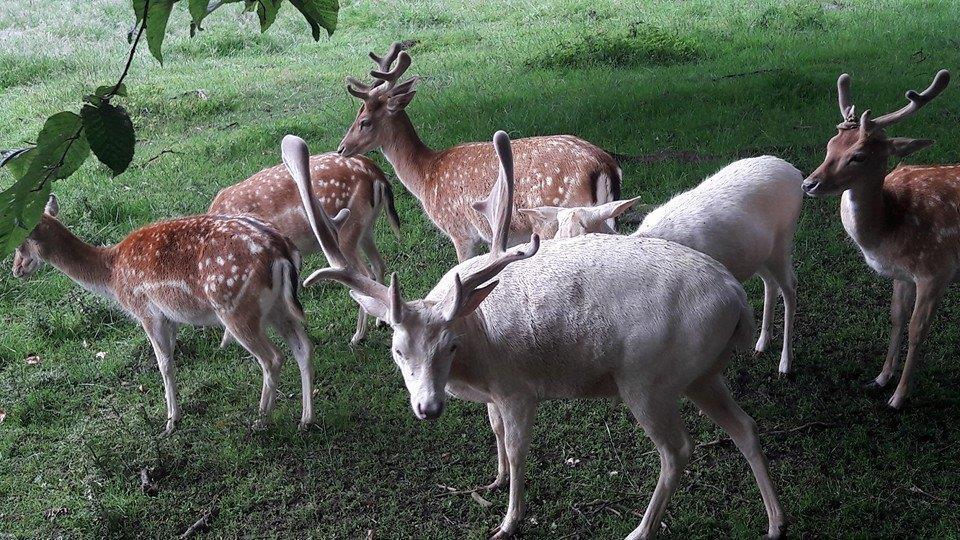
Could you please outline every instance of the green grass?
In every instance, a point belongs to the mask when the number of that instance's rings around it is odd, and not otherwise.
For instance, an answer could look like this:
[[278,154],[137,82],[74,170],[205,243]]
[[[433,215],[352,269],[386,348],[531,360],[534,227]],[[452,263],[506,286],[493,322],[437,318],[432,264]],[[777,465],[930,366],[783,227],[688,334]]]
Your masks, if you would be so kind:
[[[393,40],[415,39],[413,71],[425,79],[410,112],[425,141],[435,146],[487,139],[499,128],[516,137],[560,132],[576,134],[620,155],[667,155],[654,164],[625,160],[625,194],[654,204],[740,156],[774,152],[808,172],[819,163],[838,118],[834,86],[840,71],[852,73],[857,106],[883,112],[901,105],[905,89],[924,87],[939,67],[960,68],[960,12],[953,1],[847,0],[821,1],[425,0],[346,3],[334,38],[313,44],[304,21],[289,7],[267,34],[260,35],[254,17],[237,15],[236,5],[216,12],[198,38],[188,38],[186,10],[178,4],[161,67],[143,51],[134,62],[125,104],[133,115],[139,142],[133,168],[115,179],[91,160],[73,178],[57,183],[65,222],[90,242],[113,242],[149,221],[203,211],[217,190],[279,161],[278,142],[286,132],[304,136],[316,151],[334,148],[357,109],[341,80],[368,71],[367,50],[383,51]],[[437,424],[414,421],[401,380],[388,357],[388,333],[380,328],[361,349],[348,348],[355,310],[343,289],[328,285],[304,293],[316,353],[318,427],[306,435],[296,433],[299,385],[294,361],[285,365],[274,426],[261,434],[250,430],[261,378],[255,363],[237,347],[218,350],[218,330],[184,329],[176,352],[184,421],[174,438],[155,440],[165,418],[161,381],[145,337],[135,324],[48,267],[28,283],[11,277],[7,260],[0,282],[0,407],[8,413],[0,428],[0,537],[170,537],[180,534],[212,505],[220,509],[210,535],[255,537],[378,538],[482,538],[505,512],[506,494],[493,494],[487,510],[467,496],[446,496],[438,484],[461,488],[488,482],[496,467],[493,441],[482,406],[455,401]],[[960,537],[960,403],[956,351],[960,298],[948,294],[931,332],[915,398],[905,412],[893,414],[859,386],[878,372],[886,346],[889,284],[871,273],[839,225],[836,199],[806,201],[796,244],[799,295],[795,378],[776,379],[776,354],[736,356],[727,372],[738,400],[766,433],[824,421],[829,426],[762,437],[794,534],[804,537]],[[656,479],[659,461],[625,409],[605,402],[565,401],[542,406],[528,463],[528,514],[521,533],[524,538],[618,538],[636,527]],[[68,1],[6,0],[0,14],[0,148],[32,140],[46,115],[78,106],[81,94],[117,78],[131,16],[127,0]],[[665,537],[756,537],[766,528],[763,506],[744,459],[727,443],[697,451],[665,518]],[[406,233],[399,244],[381,222],[377,240],[411,296],[425,293],[455,258],[450,243],[431,226],[407,191],[396,189]],[[918,162],[954,162],[960,147],[960,96],[954,88],[896,131],[896,135],[935,138],[939,144],[912,159]],[[688,428],[699,443],[723,434],[686,404]],[[143,467],[158,467],[158,495],[140,493],[138,474]],[[756,280],[747,287],[756,308],[762,295]],[[38,366],[23,362],[30,353],[43,358]]]

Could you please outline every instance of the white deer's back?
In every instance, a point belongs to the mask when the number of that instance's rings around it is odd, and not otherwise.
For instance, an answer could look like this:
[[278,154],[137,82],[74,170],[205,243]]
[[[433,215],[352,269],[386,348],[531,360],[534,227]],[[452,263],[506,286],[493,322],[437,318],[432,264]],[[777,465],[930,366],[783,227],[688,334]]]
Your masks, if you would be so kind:
[[[495,278],[501,282],[479,308],[489,341],[488,362],[497,364],[498,375],[544,384],[543,394],[562,398],[564,384],[586,384],[608,374],[637,368],[655,377],[657,373],[669,373],[680,382],[700,373],[704,361],[713,362],[728,344],[747,307],[746,297],[738,281],[715,260],[681,245],[658,239],[593,234],[579,237],[544,242],[535,257],[511,264]],[[466,275],[485,261],[485,255],[461,263],[443,277],[425,300],[442,301],[453,282],[454,273]],[[569,395],[582,395],[578,388],[569,388]]]
[[725,167],[694,188],[676,196],[650,213],[634,234],[662,238],[677,242],[707,254],[721,262],[740,280],[748,279],[763,260],[767,260],[779,233],[791,234],[802,204],[803,193],[801,187],[803,176],[791,163],[772,156],[761,156],[737,161]]

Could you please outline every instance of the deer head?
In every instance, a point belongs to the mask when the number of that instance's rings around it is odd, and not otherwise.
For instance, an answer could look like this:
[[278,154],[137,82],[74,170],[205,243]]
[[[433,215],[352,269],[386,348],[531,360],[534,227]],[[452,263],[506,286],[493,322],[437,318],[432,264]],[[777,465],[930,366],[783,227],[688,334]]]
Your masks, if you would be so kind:
[[619,216],[638,202],[640,197],[616,201],[592,207],[582,207],[568,208],[549,206],[545,206],[529,209],[519,209],[518,211],[529,218],[534,232],[545,238],[568,238],[591,233],[618,234],[615,230],[609,226],[608,221]]
[[43,263],[43,259],[40,253],[40,247],[37,239],[38,231],[43,225],[42,219],[55,219],[59,212],[59,203],[57,197],[51,194],[46,204],[41,222],[15,251],[13,266],[13,276],[20,278],[25,278],[31,276],[36,273]]
[[870,110],[863,111],[858,120],[850,96],[850,77],[847,73],[840,76],[837,83],[839,106],[843,121],[837,126],[838,132],[828,143],[825,161],[803,182],[803,189],[809,196],[823,196],[837,194],[860,185],[871,183],[882,183],[890,156],[904,157],[933,144],[933,140],[898,138],[888,138],[885,133],[886,128],[913,115],[921,108],[941,93],[948,85],[950,78],[948,70],[941,70],[936,75],[930,86],[921,93],[911,90],[906,93],[908,104],[898,110],[872,120]]
[[[418,419],[435,419],[442,413],[446,398],[445,389],[453,362],[461,346],[470,341],[472,336],[470,325],[466,322],[499,283],[493,279],[509,264],[533,256],[539,248],[539,237],[533,235],[530,245],[511,253],[502,253],[510,220],[512,201],[499,199],[498,194],[512,193],[512,163],[502,162],[500,180],[494,186],[485,208],[491,209],[494,238],[503,239],[500,252],[487,255],[487,259],[470,266],[470,274],[465,277],[455,274],[450,287],[442,301],[417,300],[403,301],[396,275],[391,276],[390,286],[386,286],[371,279],[359,268],[354,268],[339,250],[336,231],[329,219],[314,199],[309,179],[308,150],[302,139],[288,134],[282,142],[283,158],[298,186],[307,216],[331,266],[314,272],[303,284],[308,286],[320,280],[334,280],[350,288],[350,294],[369,314],[387,322],[393,328],[392,357],[401,370],[410,398],[411,407]],[[509,139],[499,131],[495,139],[501,160],[510,160]]]
[[378,67],[369,73],[374,79],[373,83],[367,84],[351,77],[347,78],[347,91],[353,96],[362,101],[357,117],[346,133],[338,149],[339,154],[346,157],[365,153],[380,147],[391,140],[391,126],[394,119],[411,101],[416,93],[415,87],[420,79],[415,76],[404,82],[398,84],[399,79],[411,64],[411,57],[401,47],[401,43],[394,43],[387,54],[381,57],[371,52],[370,57]]

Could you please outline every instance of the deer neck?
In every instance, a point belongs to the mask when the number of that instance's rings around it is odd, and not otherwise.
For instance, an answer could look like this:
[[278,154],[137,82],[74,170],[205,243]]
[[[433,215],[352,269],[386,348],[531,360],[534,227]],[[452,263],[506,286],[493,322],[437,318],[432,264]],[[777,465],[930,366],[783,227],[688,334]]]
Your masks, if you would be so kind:
[[435,153],[421,140],[408,116],[405,111],[401,111],[392,116],[391,132],[388,138],[389,142],[383,145],[382,150],[384,155],[396,172],[402,184],[416,197],[422,201],[427,188],[428,171]]
[[112,287],[112,273],[114,254],[113,248],[93,246],[78,238],[57,220],[45,217],[32,237],[37,243],[39,253],[41,257],[87,290],[114,299]]
[[850,235],[862,248],[870,249],[876,247],[883,241],[886,229],[890,218],[883,186],[885,175],[885,169],[880,169],[870,175],[862,182],[843,193],[843,203],[841,211],[843,224]]

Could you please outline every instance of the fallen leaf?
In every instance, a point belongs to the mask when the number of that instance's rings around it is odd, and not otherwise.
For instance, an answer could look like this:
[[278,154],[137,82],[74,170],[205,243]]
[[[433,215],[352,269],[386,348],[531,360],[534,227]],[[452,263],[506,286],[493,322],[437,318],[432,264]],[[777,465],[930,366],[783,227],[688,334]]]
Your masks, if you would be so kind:
[[471,492],[471,498],[476,501],[479,505],[485,509],[491,507],[493,503],[485,499],[476,492]]
[[69,508],[65,507],[54,507],[56,508],[51,508],[44,511],[44,517],[49,520],[53,520],[60,516],[68,515],[70,512]]
[[144,393],[145,392],[145,388],[144,385],[140,384],[141,385],[138,385],[137,389],[140,393]]
[[0,409],[0,423],[2,423],[5,419],[6,415],[6,411],[4,409]]
[[102,360],[103,359],[107,356],[107,352],[103,351],[99,351],[101,352],[97,352],[95,356],[98,360]]
[[570,467],[574,467],[578,466],[581,462],[581,459],[572,457],[565,460],[565,464]]
[[30,355],[25,358],[25,360],[26,364],[31,365],[35,365],[40,364],[41,360],[39,356],[35,355]]
[[83,338],[82,343],[83,348],[89,348],[89,344],[87,340]]

